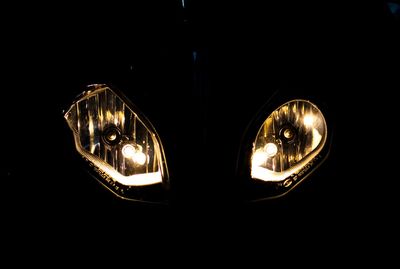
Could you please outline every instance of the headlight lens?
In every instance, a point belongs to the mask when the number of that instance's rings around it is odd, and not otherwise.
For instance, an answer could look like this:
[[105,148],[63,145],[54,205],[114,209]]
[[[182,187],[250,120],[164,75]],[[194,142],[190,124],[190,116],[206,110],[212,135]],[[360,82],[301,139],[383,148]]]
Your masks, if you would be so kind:
[[310,102],[305,100],[293,100],[284,104],[271,113],[262,125],[254,141],[251,158],[251,178],[273,183],[282,184],[287,187],[304,175],[306,171],[323,148],[326,143],[327,137],[327,127],[324,116],[317,106]]
[[65,114],[65,118],[74,136],[76,149],[89,163],[100,177],[101,182],[118,194],[129,199],[129,192],[132,187],[152,185],[163,182],[168,176],[165,159],[160,140],[154,129],[148,120],[138,112],[136,108],[124,97],[105,85],[96,84],[88,86],[88,90],[84,92]]

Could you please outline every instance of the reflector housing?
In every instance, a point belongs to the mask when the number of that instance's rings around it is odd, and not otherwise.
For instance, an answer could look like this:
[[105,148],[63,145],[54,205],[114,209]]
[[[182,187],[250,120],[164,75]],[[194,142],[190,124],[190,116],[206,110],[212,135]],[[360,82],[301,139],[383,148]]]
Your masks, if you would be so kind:
[[327,139],[327,127],[325,119],[322,113],[316,105],[306,100],[296,99],[282,105],[270,114],[261,126],[253,143],[253,147],[251,157],[251,177],[256,180],[274,183],[288,187],[306,174],[307,167],[312,166],[314,160],[321,151],[326,143]]
[[65,118],[74,136],[76,150],[87,160],[97,173],[100,181],[119,195],[125,198],[130,198],[128,194],[131,188],[158,184],[167,181],[168,175],[165,159],[160,140],[155,130],[150,123],[122,94],[118,94],[111,88],[103,84],[88,85],[88,90],[81,94],[65,114]]

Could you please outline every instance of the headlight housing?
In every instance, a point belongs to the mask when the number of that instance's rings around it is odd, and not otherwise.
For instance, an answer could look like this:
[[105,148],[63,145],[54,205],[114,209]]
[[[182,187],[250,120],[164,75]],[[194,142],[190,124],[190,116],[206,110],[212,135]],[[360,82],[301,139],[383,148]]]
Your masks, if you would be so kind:
[[253,144],[253,150],[251,164],[251,175],[253,179],[257,179],[269,182],[280,182],[284,181],[285,186],[291,184],[293,180],[290,176],[298,174],[310,161],[316,157],[326,143],[327,135],[327,126],[322,112],[312,103],[308,101],[299,99],[285,103],[270,114],[261,127]]
[[303,99],[294,99],[284,102],[279,106],[265,110],[261,114],[268,115],[266,118],[261,116],[262,121],[258,121],[252,125],[250,129],[256,132],[247,134],[249,137],[246,144],[250,144],[250,147],[240,153],[239,161],[246,165],[240,173],[244,179],[248,199],[253,200],[278,197],[284,195],[295,187],[313,171],[317,166],[323,162],[328,153],[330,136],[329,137],[328,126],[324,115],[321,109],[311,101]]
[[120,93],[104,84],[89,85],[87,90],[80,95],[67,111],[64,116],[74,136],[76,149],[94,171],[98,180],[120,197],[135,200],[142,200],[143,196],[137,192],[148,186],[161,185],[168,186],[168,172],[165,158],[161,142],[154,128],[144,115]]

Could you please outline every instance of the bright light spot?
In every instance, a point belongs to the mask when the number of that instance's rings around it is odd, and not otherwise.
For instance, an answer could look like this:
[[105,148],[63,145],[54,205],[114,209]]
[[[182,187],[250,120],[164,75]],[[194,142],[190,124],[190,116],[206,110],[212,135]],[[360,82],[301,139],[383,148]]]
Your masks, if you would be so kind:
[[145,154],[144,153],[140,151],[136,151],[132,157],[132,160],[136,163],[140,165],[144,165],[146,163],[146,159],[147,159]]
[[272,158],[277,154],[278,150],[277,146],[273,143],[269,143],[265,145],[264,150],[266,154],[269,158]]
[[132,145],[131,144],[127,144],[123,146],[122,151],[123,156],[126,158],[132,159],[134,162],[140,165],[144,165],[145,164],[147,159],[145,154],[141,151],[141,148],[136,148]]
[[268,158],[268,157],[267,153],[262,150],[258,150],[253,154],[252,159],[252,165],[255,166],[260,166],[264,164]]
[[313,134],[312,141],[312,150],[313,150],[318,147],[318,146],[320,143],[322,139],[322,137],[320,133],[319,133],[317,129],[313,128],[312,133]]
[[313,115],[309,114],[310,115],[306,115],[303,120],[304,123],[306,127],[312,127],[314,125],[315,117]]
[[135,155],[136,151],[133,145],[129,144],[125,144],[127,145],[124,145],[122,149],[122,153],[125,158],[133,158]]

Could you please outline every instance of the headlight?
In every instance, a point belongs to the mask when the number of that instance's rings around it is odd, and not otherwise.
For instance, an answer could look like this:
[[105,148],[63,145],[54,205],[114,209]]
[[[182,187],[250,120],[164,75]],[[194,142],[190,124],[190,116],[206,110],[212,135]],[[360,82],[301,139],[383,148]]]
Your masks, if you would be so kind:
[[328,129],[324,115],[318,107],[310,101],[300,99],[296,99],[285,103],[274,110],[268,116],[255,130],[258,130],[253,137],[252,146],[249,153],[243,153],[248,159],[246,162],[249,170],[246,186],[252,201],[256,195],[256,199],[277,197],[283,195],[292,189],[314,170],[325,158],[327,154]]
[[121,94],[117,95],[115,91],[105,85],[88,85],[88,90],[81,94],[65,114],[65,118],[74,136],[76,149],[95,171],[99,180],[116,194],[126,199],[136,199],[135,195],[140,187],[165,183],[168,179],[168,172],[161,142],[155,130],[147,119]]
[[[315,105],[308,101],[302,100],[293,100],[279,107],[269,116],[261,127],[254,142],[251,164],[251,174],[252,178],[272,182],[280,182],[288,179],[291,175],[296,175],[311,161],[316,157],[326,143],[327,135],[327,127],[324,117],[321,112]],[[284,184],[290,184],[289,180]]]

